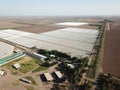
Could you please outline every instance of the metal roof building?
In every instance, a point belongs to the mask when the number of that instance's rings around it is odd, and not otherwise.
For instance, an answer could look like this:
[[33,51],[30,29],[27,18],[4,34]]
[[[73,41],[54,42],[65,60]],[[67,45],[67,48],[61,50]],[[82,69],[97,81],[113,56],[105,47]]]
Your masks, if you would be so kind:
[[33,54],[39,57],[40,57],[41,60],[44,60],[48,57],[45,56],[34,52]]
[[16,69],[18,69],[22,66],[18,63],[17,63],[12,66]]
[[62,78],[63,76],[61,72],[59,71],[55,71],[55,73],[58,78]]
[[44,75],[47,81],[52,81],[53,79],[50,73],[44,73]]

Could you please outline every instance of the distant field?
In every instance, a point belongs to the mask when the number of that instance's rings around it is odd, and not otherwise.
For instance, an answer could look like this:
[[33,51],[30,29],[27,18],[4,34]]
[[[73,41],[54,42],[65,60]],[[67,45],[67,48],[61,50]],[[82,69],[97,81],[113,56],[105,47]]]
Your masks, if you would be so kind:
[[104,59],[103,66],[104,72],[107,72],[105,73],[109,72],[117,76],[120,76],[120,68],[119,70],[120,66],[120,21],[116,21],[118,22],[113,22],[111,25],[111,30],[109,31],[107,31],[106,35],[104,51]]
[[10,28],[23,27],[27,27],[31,25],[20,24],[9,22],[0,22],[0,29]]
[[[24,31],[36,33],[40,33],[54,30],[61,29],[67,27],[74,27],[72,26],[60,26],[54,25],[54,23],[69,22],[80,22],[91,23],[95,23],[100,21],[101,19],[102,21],[102,18],[92,17],[7,17],[5,18],[0,18],[0,29],[9,29],[7,28],[16,29],[22,31]],[[96,27],[94,27],[87,25],[80,25],[82,26],[77,26],[74,28],[83,28],[92,29],[96,29]]]
[[57,26],[47,25],[37,26],[33,25],[35,26],[25,27],[16,28],[17,30],[29,32],[35,33],[39,33],[51,31],[64,28],[64,27]]

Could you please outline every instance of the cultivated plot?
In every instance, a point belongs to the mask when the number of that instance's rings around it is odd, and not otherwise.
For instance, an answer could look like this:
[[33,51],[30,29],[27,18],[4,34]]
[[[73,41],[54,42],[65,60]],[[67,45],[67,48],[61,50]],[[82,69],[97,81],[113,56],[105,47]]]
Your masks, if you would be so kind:
[[104,54],[103,69],[105,73],[109,73],[108,72],[113,74],[117,76],[120,76],[120,68],[119,70],[120,66],[120,37],[119,39],[120,35],[120,23],[115,21],[114,23],[112,22],[111,26],[111,30],[108,30],[106,33],[105,44],[104,49],[105,47]]

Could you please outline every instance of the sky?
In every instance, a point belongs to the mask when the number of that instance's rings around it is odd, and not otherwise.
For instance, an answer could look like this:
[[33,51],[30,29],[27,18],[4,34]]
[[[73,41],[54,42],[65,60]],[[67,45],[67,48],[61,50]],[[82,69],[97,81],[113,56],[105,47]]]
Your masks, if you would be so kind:
[[120,0],[0,0],[0,16],[75,16],[92,15],[120,15]]

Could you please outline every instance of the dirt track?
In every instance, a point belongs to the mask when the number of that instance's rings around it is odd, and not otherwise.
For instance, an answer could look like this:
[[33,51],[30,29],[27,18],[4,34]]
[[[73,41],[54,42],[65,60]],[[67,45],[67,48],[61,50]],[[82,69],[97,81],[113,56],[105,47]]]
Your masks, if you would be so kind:
[[111,30],[106,32],[105,46],[103,47],[105,48],[104,51],[104,55],[103,68],[104,72],[107,72],[105,73],[109,72],[113,74],[113,75],[120,76],[120,21],[115,21],[117,22],[112,22],[111,26]]

